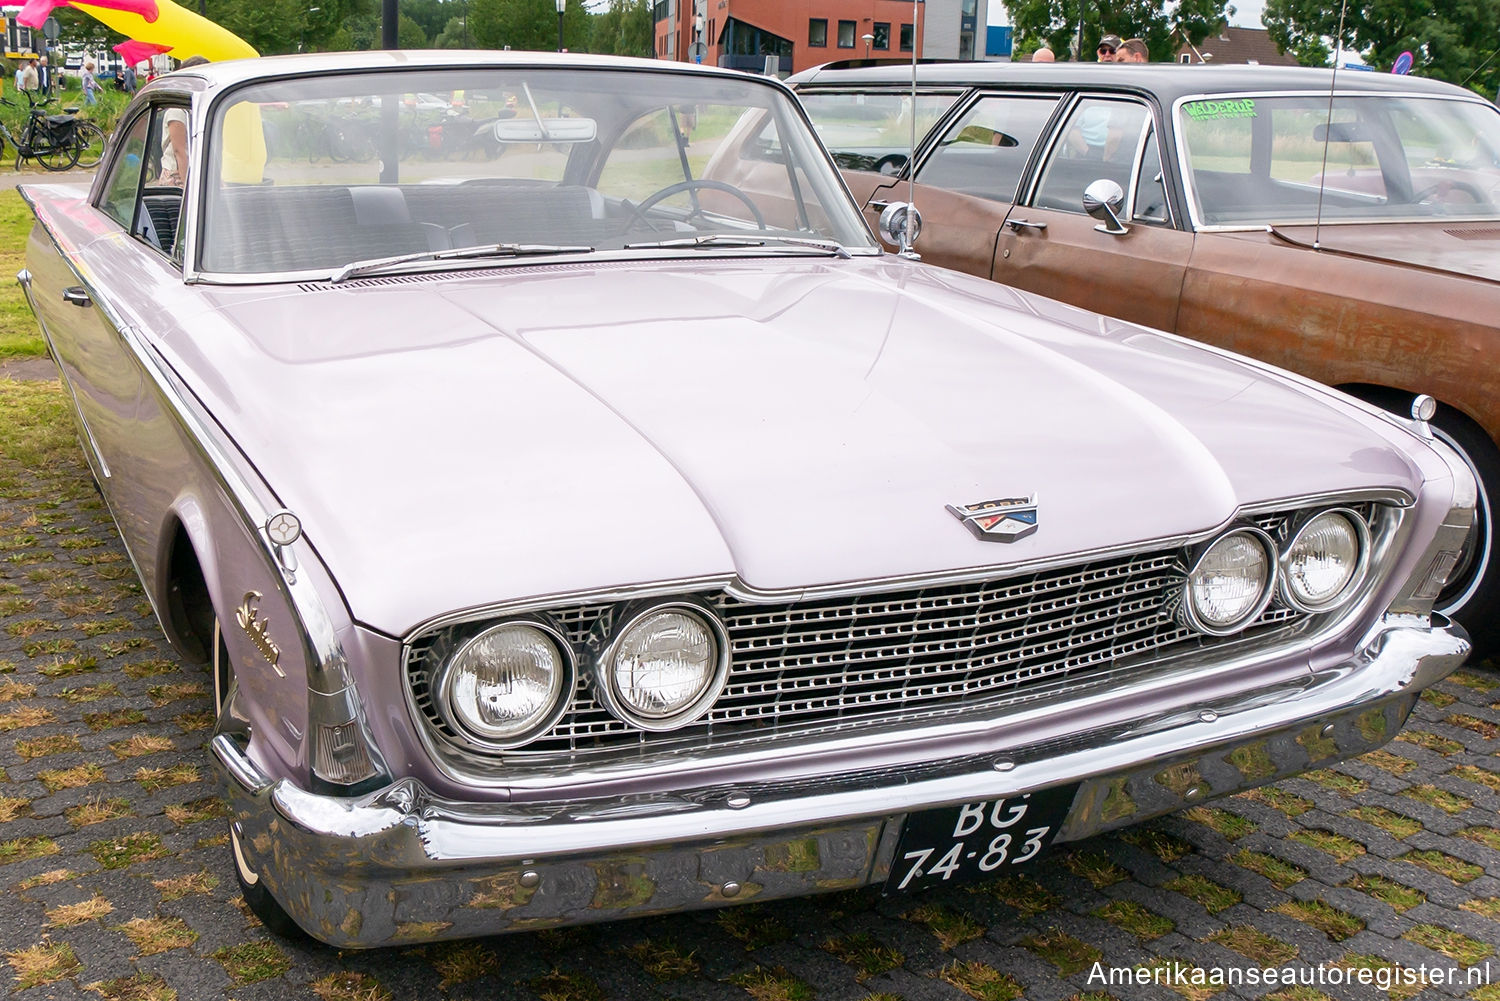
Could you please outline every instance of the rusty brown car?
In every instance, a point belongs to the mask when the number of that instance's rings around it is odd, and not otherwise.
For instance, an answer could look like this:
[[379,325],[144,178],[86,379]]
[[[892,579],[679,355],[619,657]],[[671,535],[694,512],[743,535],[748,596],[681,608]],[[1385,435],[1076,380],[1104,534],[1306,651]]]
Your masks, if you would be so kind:
[[[1500,342],[1500,111],[1467,90],[1433,81],[1379,74],[1248,66],[1045,64],[971,63],[923,64],[916,70],[916,177],[907,172],[912,131],[913,71],[910,65],[836,65],[808,71],[791,80],[872,225],[889,205],[914,199],[927,223],[916,248],[923,260],[1025,289],[1077,306],[1252,355],[1405,415],[1416,393],[1438,400],[1434,425],[1476,471],[1483,489],[1473,531],[1441,601],[1493,652],[1500,637],[1500,560],[1494,559],[1494,499],[1500,492]],[[1267,464],[1293,442],[1267,442]]]

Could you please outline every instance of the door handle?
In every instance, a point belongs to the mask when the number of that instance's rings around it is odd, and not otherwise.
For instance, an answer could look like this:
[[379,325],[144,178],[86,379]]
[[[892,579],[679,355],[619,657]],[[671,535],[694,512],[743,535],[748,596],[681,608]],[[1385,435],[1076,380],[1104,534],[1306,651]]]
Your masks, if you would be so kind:
[[1008,219],[1006,223],[1012,230],[1018,232],[1027,228],[1043,231],[1047,229],[1047,223],[1020,219]]
[[64,302],[83,308],[92,306],[92,299],[86,290],[80,286],[66,287],[62,292],[62,298]]

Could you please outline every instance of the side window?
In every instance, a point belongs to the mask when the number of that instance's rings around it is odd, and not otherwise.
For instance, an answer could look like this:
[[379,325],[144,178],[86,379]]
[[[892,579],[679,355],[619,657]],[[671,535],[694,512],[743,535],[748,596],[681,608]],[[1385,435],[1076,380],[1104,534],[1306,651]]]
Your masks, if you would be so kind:
[[147,140],[151,117],[148,112],[134,119],[120,142],[120,154],[114,159],[99,208],[122,226],[129,228],[133,219],[143,172],[146,165]]
[[[849,170],[871,171],[894,175],[903,171],[911,144],[912,129],[910,92],[888,92],[856,93],[808,91],[799,95],[813,125],[839,167]],[[917,97],[917,135],[919,142],[956,100],[957,94],[919,93]]]
[[1149,224],[1166,225],[1171,223],[1161,157],[1154,130],[1148,130],[1137,178],[1133,201],[1133,213],[1132,218],[1136,221]]
[[918,172],[917,179],[921,183],[1001,202],[1013,201],[1025,166],[1057,103],[1057,98],[1003,97],[984,97],[950,127]]
[[127,229],[131,235],[170,256],[174,255],[181,224],[183,189],[189,167],[187,109],[179,106],[158,106],[138,117],[130,126],[124,138],[120,155],[115,159],[100,208]]
[[1109,179],[1119,184],[1122,191],[1130,193],[1135,162],[1143,130],[1151,121],[1147,109],[1137,102],[1087,97],[1077,104],[1064,125],[1045,165],[1034,203],[1036,207],[1083,214],[1082,193],[1094,180]]

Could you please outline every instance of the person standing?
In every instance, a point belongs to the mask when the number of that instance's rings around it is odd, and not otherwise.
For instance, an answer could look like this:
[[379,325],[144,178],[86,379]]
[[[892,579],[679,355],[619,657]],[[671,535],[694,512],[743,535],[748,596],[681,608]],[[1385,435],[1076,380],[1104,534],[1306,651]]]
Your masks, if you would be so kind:
[[98,82],[94,73],[95,65],[91,60],[87,60],[83,63],[81,79],[85,105],[93,105],[97,103]]
[[17,88],[24,91],[36,91],[39,87],[39,79],[35,59],[31,59],[24,65],[17,78]]
[[38,73],[38,85],[45,96],[51,96],[52,75],[47,56],[43,55],[39,60]]
[[1132,38],[1121,43],[1116,54],[1115,61],[1123,63],[1134,63],[1143,64],[1149,62],[1149,51],[1145,42],[1138,38]]
[[1117,61],[1117,53],[1122,43],[1120,36],[1113,34],[1106,34],[1101,38],[1096,51],[1097,61],[1101,63],[1111,63]]
[[1055,62],[1055,53],[1044,43],[1032,54],[1031,61],[1035,63],[1048,62]]
[[135,69],[133,65],[128,63],[123,66],[120,77],[120,85],[122,90],[128,95],[133,95],[137,89],[137,81]]

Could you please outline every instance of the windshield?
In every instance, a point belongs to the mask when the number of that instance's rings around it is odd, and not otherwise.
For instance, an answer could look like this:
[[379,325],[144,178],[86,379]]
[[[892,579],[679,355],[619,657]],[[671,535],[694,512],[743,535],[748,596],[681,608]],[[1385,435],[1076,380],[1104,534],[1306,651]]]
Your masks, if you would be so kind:
[[1334,101],[1330,118],[1328,96],[1258,96],[1184,101],[1178,114],[1190,181],[1203,225],[1265,224],[1311,222],[1317,217],[1321,181],[1323,221],[1402,221],[1435,218],[1500,218],[1500,114],[1491,106],[1470,101],[1378,95],[1341,96]]
[[[902,170],[908,158],[913,139],[911,114],[912,94],[894,91],[859,93],[800,91],[799,96],[819,135],[841,168],[895,174]],[[958,94],[917,93],[916,140],[920,142],[955,101]]]
[[809,253],[811,239],[866,253],[880,252],[832,168],[787,95],[761,82],[706,74],[572,68],[559,70],[521,68],[405,71],[313,77],[245,87],[220,103],[211,128],[209,174],[198,264],[204,272],[232,274],[335,272],[353,263],[406,255],[452,261],[445,251],[505,244],[525,250],[586,252],[650,246],[657,255],[731,246],[755,253]]

